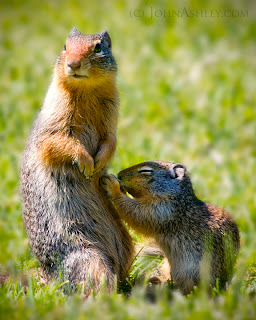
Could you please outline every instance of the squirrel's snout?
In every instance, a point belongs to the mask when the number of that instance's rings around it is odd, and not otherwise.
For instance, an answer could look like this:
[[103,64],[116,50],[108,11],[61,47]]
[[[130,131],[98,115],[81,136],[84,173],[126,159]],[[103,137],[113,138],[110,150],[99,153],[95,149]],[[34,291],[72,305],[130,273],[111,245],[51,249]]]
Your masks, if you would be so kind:
[[69,77],[70,76],[77,78],[87,78],[89,77],[88,70],[88,64],[86,65],[83,63],[81,59],[75,59],[77,60],[73,60],[67,61],[66,66],[66,73]]
[[74,71],[78,70],[81,66],[81,61],[71,61],[73,62],[68,62],[67,64],[68,68],[69,68]]

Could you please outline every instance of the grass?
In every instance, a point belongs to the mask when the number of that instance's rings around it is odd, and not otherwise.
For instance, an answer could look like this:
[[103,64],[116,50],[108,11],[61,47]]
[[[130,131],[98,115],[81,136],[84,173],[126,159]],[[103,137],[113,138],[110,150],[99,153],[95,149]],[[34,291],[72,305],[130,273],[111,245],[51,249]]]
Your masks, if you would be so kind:
[[[256,97],[255,93],[256,73],[255,49],[256,13],[253,1],[219,1],[215,2],[193,1],[184,3],[164,1],[99,1],[89,2],[77,0],[69,1],[34,1],[2,0],[0,6],[0,55],[1,59],[0,96],[0,244],[0,263],[2,270],[11,273],[11,279],[0,288],[0,319],[100,319],[193,319],[253,319],[256,315],[256,258],[255,254],[256,240],[256,179]],[[113,50],[119,65],[118,84],[121,100],[118,134],[118,148],[111,165],[111,171],[115,173],[124,168],[148,159],[160,159],[185,163],[190,171],[196,192],[199,198],[226,208],[238,223],[241,235],[241,250],[233,282],[225,293],[214,293],[210,299],[203,288],[186,298],[175,291],[170,299],[167,289],[159,289],[157,302],[151,305],[145,298],[145,284],[138,284],[128,300],[116,294],[108,295],[103,293],[85,303],[79,294],[67,297],[62,292],[62,286],[57,282],[45,286],[35,277],[30,277],[27,289],[22,284],[19,275],[37,267],[37,263],[31,254],[22,221],[19,191],[19,162],[33,121],[43,101],[56,59],[70,30],[73,26],[85,33],[95,33],[107,28],[113,40]],[[185,10],[229,10],[229,15],[241,9],[249,14],[244,17],[205,17],[200,13],[198,17],[156,17],[166,10]],[[147,266],[154,272],[155,264],[138,261],[133,270],[133,274]],[[143,243],[142,237],[131,231],[136,242]],[[156,14],[150,18],[151,9]]]

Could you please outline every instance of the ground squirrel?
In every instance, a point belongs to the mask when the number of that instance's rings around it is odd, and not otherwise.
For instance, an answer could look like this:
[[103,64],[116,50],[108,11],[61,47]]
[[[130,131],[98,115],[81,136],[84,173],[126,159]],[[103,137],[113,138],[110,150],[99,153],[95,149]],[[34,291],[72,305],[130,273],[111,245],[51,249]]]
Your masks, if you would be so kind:
[[[102,185],[118,210],[121,217],[135,230],[147,236],[154,237],[156,241],[167,257],[171,266],[171,275],[175,284],[184,294],[188,294],[199,281],[203,266],[208,266],[210,282],[214,287],[218,278],[220,289],[225,288],[226,284],[230,279],[239,248],[239,232],[236,224],[232,218],[225,210],[199,200],[194,193],[191,181],[185,166],[179,163],[155,161],[147,161],[119,172],[118,177],[120,184],[114,176],[103,176],[101,180]],[[131,194],[133,198],[128,197],[123,190]]]
[[85,295],[90,294],[91,284],[97,291],[104,275],[110,292],[114,288],[115,276],[119,282],[126,276],[133,257],[133,247],[131,238],[115,209],[99,185],[99,179],[115,150],[119,99],[115,81],[117,68],[115,60],[111,52],[111,40],[107,31],[91,35],[85,35],[73,28],[62,51],[56,61],[53,78],[42,107],[32,129],[22,161],[20,175],[24,222],[31,246],[47,278],[58,277],[60,269],[63,280],[69,280],[75,289],[77,282],[85,282]]

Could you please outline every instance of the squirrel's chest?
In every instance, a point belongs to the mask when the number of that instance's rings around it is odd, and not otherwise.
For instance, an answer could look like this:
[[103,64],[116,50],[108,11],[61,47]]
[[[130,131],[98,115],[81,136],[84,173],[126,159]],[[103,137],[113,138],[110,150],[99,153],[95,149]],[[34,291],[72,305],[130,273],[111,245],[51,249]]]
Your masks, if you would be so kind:
[[98,151],[100,141],[106,136],[106,132],[108,131],[109,121],[106,116],[102,109],[96,103],[92,103],[89,101],[85,101],[82,105],[77,103],[73,110],[77,110],[72,116],[70,123],[70,131],[73,137],[78,140],[84,145],[91,155]]
[[96,152],[97,152],[101,138],[101,134],[98,130],[97,128],[92,125],[89,124],[84,126],[84,130],[81,133],[79,139],[86,148],[91,154],[94,154]]
[[70,127],[70,132],[74,139],[79,141],[80,143],[84,145],[87,151],[92,155],[96,154],[99,147],[100,141],[101,141],[104,134],[104,129],[99,129],[99,126],[95,123],[89,119],[78,125],[73,123]]

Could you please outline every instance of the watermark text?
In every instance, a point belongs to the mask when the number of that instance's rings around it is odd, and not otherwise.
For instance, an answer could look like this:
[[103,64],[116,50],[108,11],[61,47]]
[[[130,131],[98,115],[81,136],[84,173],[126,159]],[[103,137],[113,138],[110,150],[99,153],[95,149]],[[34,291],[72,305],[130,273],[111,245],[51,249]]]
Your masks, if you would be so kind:
[[134,9],[130,10],[130,17],[135,18],[151,18],[149,19],[158,18],[163,18],[167,19],[174,18],[248,18],[248,9],[241,10],[235,9],[193,9],[184,7],[181,9],[156,9],[152,7],[149,7],[144,9]]

